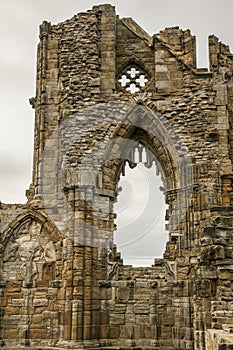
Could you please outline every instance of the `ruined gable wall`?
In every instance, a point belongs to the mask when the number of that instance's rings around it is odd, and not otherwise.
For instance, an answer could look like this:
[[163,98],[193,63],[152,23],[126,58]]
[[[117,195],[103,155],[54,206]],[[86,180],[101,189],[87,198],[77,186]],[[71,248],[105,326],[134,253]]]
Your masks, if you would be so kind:
[[[28,205],[24,209],[4,206],[1,216],[5,232],[13,217],[33,207],[35,211],[41,210],[60,232],[64,232],[61,246],[57,248],[56,265],[63,285],[52,286],[53,276],[49,277],[43,293],[51,313],[33,319],[29,333],[9,327],[5,336],[2,328],[2,345],[10,337],[12,344],[20,338],[34,346],[43,337],[45,344],[65,348],[72,341],[73,347],[88,346],[90,340],[98,347],[120,346],[143,349],[203,349],[213,341],[205,336],[208,329],[228,329],[231,322],[231,295],[232,225],[231,221],[232,189],[231,141],[232,57],[228,49],[214,37],[210,37],[210,71],[196,69],[195,40],[189,32],[176,28],[168,28],[151,38],[132,19],[118,19],[111,5],[102,5],[53,27],[45,21],[40,28],[40,43],[38,49],[37,92],[32,102],[36,110],[34,166],[33,181]],[[117,199],[116,186],[123,164],[120,156],[122,140],[133,140],[143,134],[145,144],[154,149],[160,163],[165,167],[166,187],[170,236],[163,259],[150,268],[126,268],[112,243],[114,227],[113,201]],[[149,82],[134,95],[118,82],[120,77],[133,67],[142,72]],[[5,293],[3,287],[2,309],[12,311],[11,299],[21,300],[24,290],[22,274],[16,280],[17,288]],[[32,310],[46,306],[34,304],[33,295],[30,300]],[[25,309],[14,309],[15,314],[24,313]],[[2,324],[12,322],[7,314]],[[16,227],[12,237],[18,239]],[[39,286],[35,285],[34,293],[39,293]],[[7,280],[7,273],[2,276]],[[33,337],[27,334],[38,334]]]

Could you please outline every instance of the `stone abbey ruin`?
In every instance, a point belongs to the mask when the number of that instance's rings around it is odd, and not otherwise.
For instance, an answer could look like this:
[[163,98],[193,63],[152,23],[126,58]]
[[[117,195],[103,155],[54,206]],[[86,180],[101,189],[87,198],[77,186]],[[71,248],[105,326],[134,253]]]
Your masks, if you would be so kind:
[[[130,18],[118,18],[112,5],[99,5],[56,26],[44,21],[40,27],[40,40],[38,48],[36,96],[30,100],[35,112],[35,134],[32,184],[27,192],[27,204],[0,204],[0,252],[1,256],[0,281],[0,347],[9,350],[23,349],[52,350],[66,349],[159,350],[185,349],[206,350],[233,350],[233,169],[233,57],[228,48],[213,35],[209,37],[209,69],[197,69],[196,64],[196,48],[195,39],[188,30],[183,31],[177,27],[168,28],[151,37]],[[141,146],[146,150],[146,167],[155,164],[164,184],[164,197],[168,208],[166,214],[169,236],[163,259],[156,259],[151,267],[133,267],[125,264],[113,240],[115,224],[114,204],[117,200],[119,180],[127,162],[132,168],[136,165],[134,155]]]

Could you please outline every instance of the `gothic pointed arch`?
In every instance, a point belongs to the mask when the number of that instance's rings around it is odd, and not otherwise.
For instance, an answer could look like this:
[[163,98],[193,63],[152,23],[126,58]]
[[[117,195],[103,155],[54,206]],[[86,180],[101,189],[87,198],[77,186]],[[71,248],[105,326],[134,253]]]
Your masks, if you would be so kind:
[[168,227],[170,240],[175,242],[185,236],[185,216],[189,208],[189,202],[192,194],[193,178],[193,170],[192,163],[184,142],[176,133],[174,129],[165,118],[140,102],[132,105],[125,117],[117,124],[111,136],[111,141],[104,157],[106,160],[102,170],[102,187],[115,193],[114,200],[116,200],[118,192],[117,185],[121,175],[123,172],[127,161],[132,168],[136,165],[134,159],[134,150],[140,144],[147,149],[147,166],[150,167],[154,160],[158,171],[161,175],[165,197],[165,201],[168,206],[166,217],[169,221]]
[[[114,171],[115,181],[119,180],[119,175],[123,165],[126,160],[130,161],[133,167],[132,148],[135,142],[142,142],[154,155],[157,159],[165,176],[164,180],[166,184],[167,191],[175,190],[177,188],[187,180],[186,177],[187,173],[192,171],[191,161],[189,158],[188,152],[184,144],[182,139],[180,139],[173,128],[165,118],[145,105],[139,99],[138,103],[133,103],[131,108],[121,121],[119,121],[112,133],[110,147],[108,147],[105,156],[104,156],[108,164]],[[103,187],[107,186],[106,182],[104,186],[104,179],[103,181]],[[184,168],[186,169],[184,173]]]
[[[7,346],[16,343],[22,346],[29,346],[33,343],[39,345],[42,340],[49,341],[51,345],[57,342],[59,335],[58,323],[59,315],[55,308],[58,290],[62,286],[59,281],[62,277],[61,259],[62,243],[62,233],[57,230],[55,226],[45,213],[37,209],[30,209],[18,216],[10,223],[9,227],[2,236],[1,243],[1,264],[0,269],[1,283],[1,287],[4,288],[1,296],[4,301],[5,313],[0,315],[0,323],[6,325],[0,335],[1,342]],[[31,326],[36,316],[37,314],[38,319],[36,327]],[[43,290],[41,294],[36,292],[37,289]],[[50,295],[53,286],[53,296]],[[14,291],[14,299],[11,298]],[[49,302],[52,298],[53,303]]]
[[[23,213],[14,219],[9,226],[9,227],[3,234],[1,240],[1,275],[2,279],[8,281],[22,279],[25,285],[32,286],[36,281],[45,278],[45,272],[43,269],[48,265],[54,264],[57,259],[57,251],[59,250],[59,246],[58,242],[61,242],[63,237],[61,232],[59,232],[47,215],[41,211],[30,209],[25,213]],[[54,277],[52,272],[51,278]],[[10,266],[7,262],[11,262]]]

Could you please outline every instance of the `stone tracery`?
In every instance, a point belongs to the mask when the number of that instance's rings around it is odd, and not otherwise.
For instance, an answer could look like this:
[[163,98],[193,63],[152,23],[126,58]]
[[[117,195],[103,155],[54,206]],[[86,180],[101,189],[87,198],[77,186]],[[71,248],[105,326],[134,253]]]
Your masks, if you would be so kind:
[[139,68],[138,69],[133,66],[131,66],[124,69],[118,79],[118,81],[125,90],[131,92],[129,93],[133,94],[140,91],[145,86],[149,79],[148,78],[147,74],[144,72]]

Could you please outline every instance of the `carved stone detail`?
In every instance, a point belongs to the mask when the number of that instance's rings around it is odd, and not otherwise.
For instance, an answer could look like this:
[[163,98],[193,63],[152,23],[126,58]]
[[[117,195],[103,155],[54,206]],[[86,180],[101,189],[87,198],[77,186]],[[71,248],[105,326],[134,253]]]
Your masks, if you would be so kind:
[[117,280],[118,278],[118,269],[119,267],[117,262],[115,261],[114,260],[114,254],[112,249],[109,249],[108,253],[108,257],[107,264],[108,264],[107,271],[107,281],[113,280]]
[[19,262],[19,272],[21,275],[27,286],[30,286],[33,281],[38,277],[38,264],[48,263],[52,263],[56,261],[56,254],[54,245],[52,241],[41,233],[41,225],[34,221],[26,223],[20,228],[18,232],[14,233],[11,238],[7,245],[3,255],[3,263],[12,262]]
[[166,262],[165,263],[165,279],[168,281],[175,281],[177,278],[177,271],[176,262],[172,262],[168,261]]

